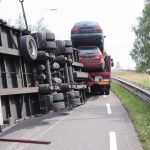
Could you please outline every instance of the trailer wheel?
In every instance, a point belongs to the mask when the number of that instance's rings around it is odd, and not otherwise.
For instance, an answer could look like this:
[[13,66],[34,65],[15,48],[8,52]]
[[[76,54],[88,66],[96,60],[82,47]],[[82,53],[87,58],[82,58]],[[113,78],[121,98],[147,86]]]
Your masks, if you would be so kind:
[[105,91],[100,91],[100,95],[104,95]]
[[69,101],[70,99],[74,99],[75,95],[74,96],[74,92],[67,92],[68,97]]
[[107,95],[109,95],[110,91],[108,90],[106,90],[105,93]]
[[65,109],[65,103],[63,102],[56,102],[58,103],[53,103],[53,109],[57,111],[60,110]]
[[48,107],[48,110],[51,110],[53,105],[53,97],[50,93],[50,95],[46,95],[46,99]]
[[28,61],[32,61],[36,60],[37,56],[37,47],[36,43],[34,39],[31,35],[24,35],[26,36],[22,36],[20,39],[20,50],[21,54],[24,58],[24,59]]
[[52,33],[48,32],[50,33],[46,33],[46,41],[54,41],[55,39],[55,35],[56,34]]
[[51,90],[49,84],[42,84],[40,85],[39,86],[39,93],[42,94],[50,94]]
[[71,47],[65,47],[65,50],[61,53],[66,54],[73,54],[73,48]]
[[79,98],[80,96],[80,95],[79,91],[74,91],[74,94],[75,98]]
[[64,100],[64,96],[63,93],[55,93],[57,94],[53,94],[53,100],[54,102],[59,101],[63,101]]
[[72,42],[69,40],[65,40],[65,47],[72,47]]
[[71,103],[75,106],[77,106],[81,104],[80,98],[74,98],[76,99],[71,99]]
[[41,49],[45,50],[46,51],[50,51],[56,49],[56,42],[54,41],[49,41],[45,42],[45,43]]
[[57,54],[59,55],[63,54],[62,53],[65,49],[65,42],[61,40],[57,40],[56,42],[57,48]]

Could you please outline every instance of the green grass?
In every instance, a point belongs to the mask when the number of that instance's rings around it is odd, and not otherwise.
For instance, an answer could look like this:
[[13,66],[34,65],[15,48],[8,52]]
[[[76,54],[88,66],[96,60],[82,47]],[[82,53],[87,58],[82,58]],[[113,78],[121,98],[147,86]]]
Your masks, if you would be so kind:
[[133,82],[137,84],[145,87],[150,88],[150,74],[143,73],[139,73],[132,71],[123,71],[113,70],[112,72],[112,76],[118,77],[122,79],[124,79],[130,82]]
[[133,94],[127,90],[120,86],[116,84],[112,83],[111,90],[117,95],[128,112],[130,117],[133,122],[135,126],[135,128],[143,145],[143,148],[146,150],[150,150],[150,104],[142,100],[137,96]]

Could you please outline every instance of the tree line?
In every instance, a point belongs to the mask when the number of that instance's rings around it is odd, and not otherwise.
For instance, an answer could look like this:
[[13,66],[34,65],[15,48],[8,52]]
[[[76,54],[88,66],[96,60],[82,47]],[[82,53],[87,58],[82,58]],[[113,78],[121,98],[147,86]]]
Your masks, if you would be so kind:
[[145,72],[150,69],[150,0],[145,0],[144,8],[141,16],[137,18],[138,22],[138,24],[134,26],[133,25],[133,30],[135,34],[136,37],[134,42],[133,44],[133,48],[131,52],[130,53],[131,58],[135,61],[136,65],[136,70],[140,72]]

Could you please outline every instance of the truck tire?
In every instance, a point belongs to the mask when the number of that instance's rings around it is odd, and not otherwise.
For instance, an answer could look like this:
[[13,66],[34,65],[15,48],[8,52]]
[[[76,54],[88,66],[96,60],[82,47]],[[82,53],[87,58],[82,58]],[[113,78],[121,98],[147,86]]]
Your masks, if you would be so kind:
[[53,99],[54,103],[57,101],[63,101],[64,100],[64,96],[63,93],[55,93],[57,94],[53,94]]
[[55,34],[53,33],[47,32],[49,33],[45,33],[46,35],[46,41],[54,41],[55,39]]
[[56,42],[54,41],[48,41],[44,44],[46,45],[43,45],[42,49],[46,51],[50,51],[56,49]]
[[104,95],[105,93],[105,91],[101,90],[100,93],[100,95]]
[[76,99],[71,99],[71,104],[75,106],[77,106],[81,104],[80,98],[74,98]]
[[60,110],[65,109],[65,103],[63,102],[56,102],[58,103],[53,103],[53,109],[57,111]]
[[66,92],[69,100],[76,98],[75,97],[74,92]]
[[26,36],[22,36],[20,39],[20,50],[21,54],[24,58],[24,59],[28,61],[32,61],[36,60],[37,56],[37,47],[36,43],[34,39],[31,35],[24,35]]
[[69,40],[65,40],[65,47],[72,47],[72,42]]
[[50,95],[46,95],[46,100],[49,112],[51,109],[52,111],[53,101],[53,97],[50,93]]
[[56,55],[57,53],[57,55],[61,55],[62,53],[65,49],[65,41],[59,40],[56,41],[57,49]]
[[71,47],[65,47],[65,50],[61,53],[64,54],[73,54],[73,48]]
[[109,89],[108,91],[107,89],[105,92],[105,95],[109,95],[110,93]]
[[74,91],[74,94],[75,98],[79,98],[80,96],[80,95],[79,91]]
[[51,92],[51,90],[49,84],[43,84],[39,85],[39,93],[42,94],[50,94]]

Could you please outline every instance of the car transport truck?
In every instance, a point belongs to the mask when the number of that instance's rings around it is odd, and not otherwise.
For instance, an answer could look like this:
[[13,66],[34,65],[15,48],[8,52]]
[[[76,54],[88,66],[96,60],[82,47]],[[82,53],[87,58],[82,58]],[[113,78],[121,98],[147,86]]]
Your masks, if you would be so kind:
[[79,50],[79,54],[80,60],[84,67],[82,69],[83,71],[88,72],[88,80],[86,83],[87,87],[91,90],[92,93],[98,93],[102,94],[109,95],[109,93],[111,85],[111,68],[113,65],[113,59],[111,59],[111,55],[108,55],[104,49],[104,41],[105,35],[104,37],[102,29],[97,22],[93,21],[82,21],[77,23],[73,26],[73,27],[71,31],[71,39],[74,47]]

